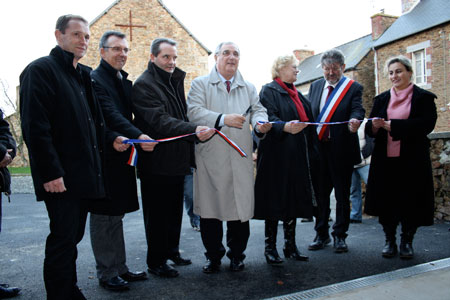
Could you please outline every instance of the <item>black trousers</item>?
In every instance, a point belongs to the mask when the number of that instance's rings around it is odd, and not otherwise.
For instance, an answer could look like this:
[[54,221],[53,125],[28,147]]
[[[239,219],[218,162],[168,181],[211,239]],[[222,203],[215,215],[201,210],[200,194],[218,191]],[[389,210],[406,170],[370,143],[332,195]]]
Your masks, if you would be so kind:
[[330,214],[330,195],[334,187],[336,202],[336,212],[335,221],[332,234],[333,236],[345,238],[349,227],[350,219],[350,192],[351,180],[353,169],[353,165],[345,162],[335,160],[332,155],[330,142],[319,142],[321,164],[320,162],[320,169],[319,190],[315,229],[319,237],[326,238],[329,236],[328,231],[328,221]]
[[75,299],[79,291],[76,285],[77,281],[76,269],[77,249],[77,245],[83,238],[87,216],[86,206],[84,200],[79,199],[62,195],[60,199],[45,200],[47,210],[50,221],[50,233],[47,238],[46,243],[44,265],[44,280],[48,300]]
[[147,263],[149,267],[155,267],[160,265],[166,263],[167,259],[174,255],[179,254],[179,244],[183,210],[183,202],[184,176],[175,176],[152,175],[148,176],[141,176],[142,207],[148,248],[147,253]]
[[[201,235],[202,241],[206,250],[205,255],[210,261],[220,261],[225,254],[225,249],[222,243],[223,235],[223,222],[217,219],[209,219],[201,218],[200,221]],[[250,234],[249,222],[233,221],[227,221],[227,245],[229,249],[226,256],[230,258],[245,259],[244,251],[245,251]]]

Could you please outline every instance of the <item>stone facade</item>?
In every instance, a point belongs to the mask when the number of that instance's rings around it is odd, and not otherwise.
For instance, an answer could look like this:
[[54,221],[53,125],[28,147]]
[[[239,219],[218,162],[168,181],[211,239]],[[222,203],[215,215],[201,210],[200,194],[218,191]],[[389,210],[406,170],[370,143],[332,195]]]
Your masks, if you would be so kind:
[[432,163],[433,171],[435,194],[435,219],[441,220],[450,221],[450,132],[446,132],[442,133],[434,133],[429,135],[431,142],[430,154]]
[[[98,47],[100,38],[105,31],[112,30],[120,31],[126,34],[130,49],[126,66],[125,71],[129,73],[129,79],[133,81],[146,69],[150,58],[150,45],[153,40],[158,37],[168,37],[178,42],[177,50],[178,54],[177,66],[186,72],[185,88],[186,94],[189,90],[190,84],[194,78],[208,73],[208,58],[210,51],[199,42],[164,5],[161,0],[117,0],[98,17],[90,23],[91,37],[89,49],[86,55],[80,62],[94,68],[98,66],[100,60],[100,56]],[[144,27],[132,27],[130,33],[130,28],[116,25],[128,25],[131,23],[135,26],[146,26]]]
[[391,84],[384,70],[386,62],[391,56],[403,55],[411,59],[412,51],[416,49],[424,49],[426,54],[426,82],[419,86],[436,94],[438,98],[436,103],[438,114],[438,120],[435,128],[435,132],[442,132],[450,130],[450,23],[446,23],[408,37],[393,42],[376,49],[377,60],[378,88],[377,93],[380,93],[391,88]]

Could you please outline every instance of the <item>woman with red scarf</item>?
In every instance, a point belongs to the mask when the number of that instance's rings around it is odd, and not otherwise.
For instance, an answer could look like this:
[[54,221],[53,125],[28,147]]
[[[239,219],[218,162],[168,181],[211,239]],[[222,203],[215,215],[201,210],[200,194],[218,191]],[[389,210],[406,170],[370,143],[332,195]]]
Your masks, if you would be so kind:
[[383,227],[386,238],[386,244],[382,251],[382,256],[388,258],[395,256],[398,252],[396,241],[397,225],[401,224],[400,258],[411,259],[414,255],[412,244],[414,235],[418,226],[428,226],[433,224],[434,216],[434,192],[429,148],[430,144],[427,136],[434,128],[437,117],[435,102],[436,95],[418,87],[411,82],[413,74],[411,64],[408,58],[401,56],[388,59],[387,68],[392,88],[375,97],[374,104],[370,117],[375,119],[368,122],[365,128],[366,133],[375,138],[375,142],[369,174],[365,206],[365,212],[370,215],[379,216],[379,222]]
[[281,56],[276,59],[272,68],[272,75],[273,81],[263,86],[260,95],[260,101],[266,107],[270,122],[274,122],[271,131],[266,134],[265,138],[259,141],[257,164],[257,172],[255,186],[255,209],[254,218],[265,220],[265,256],[268,264],[278,264],[283,262],[276,249],[276,241],[278,221],[283,221],[285,242],[283,250],[285,258],[290,258],[301,261],[305,261],[309,258],[301,254],[297,248],[295,240],[296,218],[310,218],[313,214],[313,206],[317,189],[316,185],[318,156],[316,127],[301,123],[313,120],[309,103],[293,84],[297,78],[297,67],[298,61],[292,56]]

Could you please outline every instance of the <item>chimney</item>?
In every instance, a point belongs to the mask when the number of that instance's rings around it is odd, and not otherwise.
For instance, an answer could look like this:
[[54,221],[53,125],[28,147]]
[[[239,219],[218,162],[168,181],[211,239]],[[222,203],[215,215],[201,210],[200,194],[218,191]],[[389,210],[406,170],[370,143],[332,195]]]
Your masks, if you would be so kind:
[[396,21],[398,17],[390,15],[385,14],[383,8],[380,13],[376,14],[371,17],[372,25],[372,38],[373,40],[377,40],[392,24]]
[[309,57],[314,55],[314,51],[313,50],[301,49],[297,49],[299,50],[294,50],[293,52],[296,58],[299,62],[299,64],[304,60]]
[[414,8],[416,4],[420,2],[420,0],[401,0],[402,11],[402,15],[403,14],[407,13],[412,10],[413,6]]

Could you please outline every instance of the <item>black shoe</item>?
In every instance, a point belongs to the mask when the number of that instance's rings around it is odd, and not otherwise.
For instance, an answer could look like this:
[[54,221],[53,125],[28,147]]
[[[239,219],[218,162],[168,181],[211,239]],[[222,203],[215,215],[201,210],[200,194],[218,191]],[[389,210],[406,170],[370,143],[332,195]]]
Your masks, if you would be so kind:
[[316,236],[313,242],[309,245],[308,250],[313,250],[311,251],[323,249],[325,246],[331,242],[331,239],[328,237],[327,237],[324,239],[318,236]]
[[0,299],[10,298],[14,297],[20,293],[21,289],[16,287],[8,287],[10,286],[6,284],[2,284],[1,286],[0,284]]
[[397,245],[395,241],[386,240],[386,243],[382,251],[382,257],[388,258],[392,258],[393,257],[397,254],[398,250],[397,249]]
[[294,244],[294,248],[290,248],[286,247],[283,249],[284,256],[289,259],[289,258],[294,259],[300,261],[308,261],[309,259],[309,257],[300,253],[297,247]]
[[137,281],[146,280],[147,278],[147,274],[144,272],[133,272],[127,271],[127,272],[121,275],[119,275],[122,279],[129,282],[133,282]]
[[363,222],[361,221],[363,220],[350,219],[350,223],[358,224]]
[[335,248],[334,252],[337,253],[343,253],[348,251],[348,247],[345,241],[345,238],[338,237],[334,237],[334,248]]
[[245,263],[244,265],[243,260],[236,258],[231,258],[230,263],[230,270],[234,272],[242,271],[245,267]]
[[279,264],[283,263],[283,260],[279,255],[276,249],[272,249],[270,250],[266,249],[264,253],[266,260],[268,264]]
[[207,259],[207,260],[206,264],[202,267],[203,272],[207,274],[216,273],[220,271],[220,267],[221,263],[220,261],[214,261]]
[[148,268],[148,271],[153,274],[162,277],[173,278],[178,276],[179,274],[180,273],[171,266],[166,263],[162,263],[164,264],[157,266]]
[[104,280],[99,280],[99,282],[100,286],[108,290],[115,291],[121,291],[128,290],[129,288],[129,283],[118,276],[116,276],[108,280],[102,281]]
[[401,259],[412,259],[414,255],[414,251],[412,247],[412,243],[406,242],[408,243],[402,242],[401,241],[400,248],[400,255],[399,255]]
[[190,259],[185,259],[180,256],[180,254],[177,254],[168,258],[173,261],[176,265],[180,266],[189,265],[192,263]]

